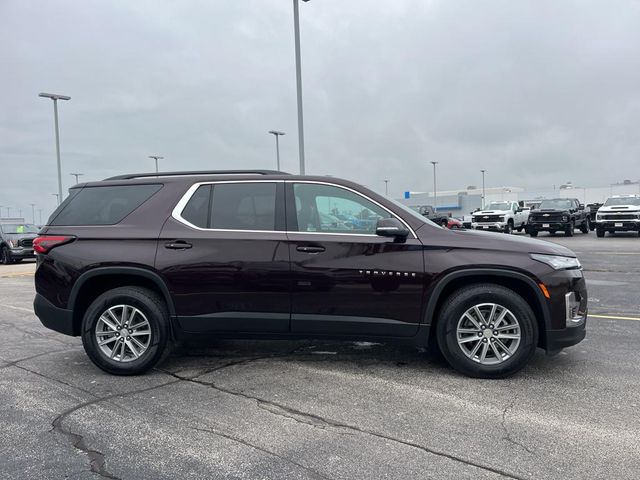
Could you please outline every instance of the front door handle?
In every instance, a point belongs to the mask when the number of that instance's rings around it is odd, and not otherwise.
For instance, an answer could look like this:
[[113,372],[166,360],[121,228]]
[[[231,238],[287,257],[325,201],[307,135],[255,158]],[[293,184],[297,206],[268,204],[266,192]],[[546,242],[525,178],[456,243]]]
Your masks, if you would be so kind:
[[325,247],[321,246],[312,246],[306,245],[304,246],[299,246],[297,247],[297,251],[305,253],[318,253],[323,252],[325,251]]
[[165,244],[165,248],[170,249],[177,250],[181,250],[188,249],[192,248],[192,244],[186,242],[181,240],[177,240],[174,242],[169,242]]

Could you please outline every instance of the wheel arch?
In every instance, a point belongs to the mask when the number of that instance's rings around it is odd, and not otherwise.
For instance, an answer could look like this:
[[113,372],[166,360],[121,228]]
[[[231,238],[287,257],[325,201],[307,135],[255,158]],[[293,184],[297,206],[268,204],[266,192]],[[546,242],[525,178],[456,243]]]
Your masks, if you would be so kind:
[[162,278],[157,273],[141,267],[100,267],[83,273],[75,282],[69,297],[68,306],[73,312],[73,329],[74,335],[79,335],[84,314],[89,305],[101,294],[114,288],[125,286],[137,286],[147,288],[159,294],[166,303],[170,318],[175,317],[175,307],[168,289]]
[[[485,268],[471,268],[451,272],[443,276],[434,287],[428,299],[424,314],[423,323],[429,326],[429,331],[434,333],[439,313],[445,301],[453,292],[470,285],[493,283],[509,288],[521,296],[529,304],[533,311],[540,331],[538,345],[545,349],[547,333],[551,328],[550,313],[543,294],[535,280],[524,273],[505,269]],[[431,342],[435,339],[435,335],[430,335]]]

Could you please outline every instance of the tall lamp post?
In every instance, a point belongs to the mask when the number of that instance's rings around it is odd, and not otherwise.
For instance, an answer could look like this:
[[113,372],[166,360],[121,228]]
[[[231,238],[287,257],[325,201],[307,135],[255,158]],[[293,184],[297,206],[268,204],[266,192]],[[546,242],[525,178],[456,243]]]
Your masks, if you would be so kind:
[[[295,55],[296,65],[297,106],[298,122],[299,159],[300,165],[300,174],[304,176],[305,172],[304,139],[303,116],[302,95],[301,63],[300,54],[300,42],[299,19],[299,0],[293,0],[294,24]],[[303,0],[304,2],[308,2],[310,0]]]
[[385,196],[388,196],[388,186],[389,180],[387,179],[384,180],[385,186]]
[[483,169],[481,170],[482,174],[482,205],[481,207],[484,211],[485,205],[485,174],[486,170]]
[[267,133],[275,135],[276,146],[277,164],[277,170],[280,171],[280,163],[279,144],[279,138],[277,137],[285,135],[285,132],[278,131],[274,130],[271,130]]
[[71,97],[59,94],[43,93],[38,94],[41,97],[53,99],[55,124],[56,146],[58,177],[58,206],[63,198],[62,191],[62,185],[61,164],[60,153],[59,132],[58,117],[57,100],[70,100]]
[[35,205],[34,203],[30,203],[30,205],[32,208],[32,223],[35,224]]
[[434,202],[433,209],[434,207],[434,212],[437,212],[437,204],[436,175],[436,166],[439,162],[432,161],[430,162],[433,166],[433,175],[434,195]]
[[151,155],[147,157],[155,160],[155,172],[157,173],[159,172],[158,167],[158,160],[160,159],[164,159],[164,157],[160,156]]
[[83,176],[85,174],[81,173],[70,173],[70,175],[74,176],[76,184],[80,183],[79,182],[79,176]]
[[56,196],[56,201],[57,205],[60,205],[60,197],[58,193],[54,193],[51,195]]
[[39,217],[39,225],[42,225],[42,209],[38,209]]

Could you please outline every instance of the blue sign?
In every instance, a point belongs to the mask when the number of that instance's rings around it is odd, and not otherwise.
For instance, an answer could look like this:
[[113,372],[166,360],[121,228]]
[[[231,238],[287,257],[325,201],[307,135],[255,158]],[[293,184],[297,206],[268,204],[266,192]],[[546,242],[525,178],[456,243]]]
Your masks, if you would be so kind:
[[404,197],[405,199],[409,199],[410,197],[410,191],[405,191],[404,193]]

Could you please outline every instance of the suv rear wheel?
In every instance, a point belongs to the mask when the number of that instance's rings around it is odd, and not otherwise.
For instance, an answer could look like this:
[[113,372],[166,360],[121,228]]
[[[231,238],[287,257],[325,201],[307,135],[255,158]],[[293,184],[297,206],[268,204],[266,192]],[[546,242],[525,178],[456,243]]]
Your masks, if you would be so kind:
[[107,291],[94,300],[85,313],[82,324],[82,340],[85,351],[94,364],[108,373],[120,375],[135,375],[145,372],[157,364],[168,351],[169,329],[168,311],[164,302],[156,293],[143,287],[122,287]]
[[437,326],[437,339],[442,353],[452,367],[465,375],[482,378],[502,378],[513,374],[523,368],[534,354],[538,339],[538,328],[533,312],[525,300],[513,291],[499,285],[489,284],[465,287],[448,298],[440,313]]
[[5,264],[3,265],[8,265],[12,263],[11,255],[9,250],[6,246],[2,246],[0,250],[0,263]]
[[590,225],[590,221],[588,217],[581,226],[580,229],[583,234],[588,234],[591,230]]

